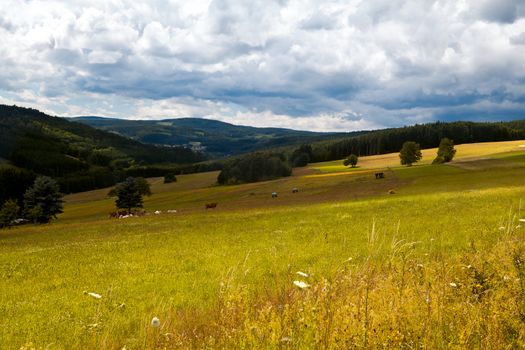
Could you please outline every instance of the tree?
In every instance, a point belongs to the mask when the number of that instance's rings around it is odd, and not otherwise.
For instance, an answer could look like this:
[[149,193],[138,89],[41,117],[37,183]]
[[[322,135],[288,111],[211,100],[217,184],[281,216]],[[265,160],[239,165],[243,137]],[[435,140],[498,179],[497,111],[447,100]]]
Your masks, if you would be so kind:
[[16,201],[11,199],[5,202],[0,210],[0,227],[11,227],[12,223],[17,217],[20,209]]
[[48,223],[52,218],[56,219],[56,215],[63,212],[63,205],[62,196],[59,190],[59,186],[57,182],[51,178],[46,176],[38,176],[32,187],[27,190],[24,195],[24,216],[30,216],[34,223]]
[[454,142],[451,140],[447,138],[442,138],[444,139],[441,139],[437,153],[437,157],[434,159],[433,164],[439,164],[451,161],[455,155],[456,151],[454,147]]
[[346,166],[351,165],[352,169],[353,168],[357,165],[358,161],[358,157],[354,154],[351,154],[344,160],[343,164]]
[[419,144],[413,141],[405,141],[403,145],[399,155],[402,165],[410,166],[414,163],[418,162],[422,157],[421,149]]
[[301,153],[294,158],[293,163],[293,167],[302,167],[307,166],[310,160],[310,156],[306,153]]
[[298,148],[294,150],[290,158],[293,166],[295,167],[299,167],[306,166],[313,158],[313,151],[311,145],[307,144],[303,144]]
[[144,196],[151,196],[152,193],[151,192],[150,186],[146,179],[142,177],[136,177],[135,180],[137,184],[138,188],[140,194]]
[[142,196],[139,185],[136,178],[128,177],[124,182],[120,183],[116,186],[116,192],[117,196],[116,203],[117,208],[122,209],[127,209],[129,215],[131,212],[132,208],[143,207],[143,201]]

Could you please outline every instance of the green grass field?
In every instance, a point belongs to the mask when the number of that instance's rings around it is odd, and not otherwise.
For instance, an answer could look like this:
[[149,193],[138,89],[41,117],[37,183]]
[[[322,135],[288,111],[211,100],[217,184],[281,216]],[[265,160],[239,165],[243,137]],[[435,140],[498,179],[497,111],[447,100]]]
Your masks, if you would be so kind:
[[[525,221],[525,173],[525,141],[457,146],[457,160],[445,165],[429,165],[436,150],[425,151],[422,163],[408,168],[399,166],[397,154],[361,158],[357,169],[347,170],[340,162],[318,163],[295,171],[292,177],[260,183],[231,186],[215,186],[216,172],[179,176],[177,183],[163,184],[161,179],[151,179],[153,195],[145,200],[146,211],[162,210],[162,214],[128,219],[108,219],[108,213],[114,209],[114,199],[106,198],[107,189],[66,196],[65,212],[52,224],[21,227],[0,231],[0,349],[55,349],[246,348],[285,349],[412,348],[474,348],[493,349],[525,347]],[[204,203],[218,202],[217,209],[205,211]],[[154,316],[162,321],[158,329],[149,324]],[[374,171],[384,171],[386,179],[375,180]],[[307,283],[305,289],[294,285],[294,280]],[[279,192],[279,198],[270,198],[273,191]],[[291,194],[292,187],[299,187],[299,193]],[[100,300],[86,293],[101,294]]]

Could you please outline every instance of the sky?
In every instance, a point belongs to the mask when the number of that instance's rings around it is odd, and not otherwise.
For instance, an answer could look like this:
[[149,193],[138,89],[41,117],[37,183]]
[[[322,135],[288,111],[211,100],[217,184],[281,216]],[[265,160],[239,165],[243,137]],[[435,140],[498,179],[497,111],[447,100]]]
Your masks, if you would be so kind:
[[310,0],[194,0],[150,1],[118,0],[19,1],[1,0],[0,5],[0,103],[31,107],[59,116],[95,115],[131,119],[155,119],[189,117],[215,119],[242,125],[283,127],[319,131],[347,131],[391,127],[436,121],[469,120],[505,120],[525,118],[525,0],[350,0],[340,1]]

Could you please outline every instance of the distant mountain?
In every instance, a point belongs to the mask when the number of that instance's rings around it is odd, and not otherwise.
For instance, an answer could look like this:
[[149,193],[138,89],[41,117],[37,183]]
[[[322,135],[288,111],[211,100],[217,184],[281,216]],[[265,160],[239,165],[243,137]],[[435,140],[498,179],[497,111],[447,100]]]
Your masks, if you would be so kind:
[[85,117],[77,117],[68,119],[104,130],[126,136],[145,143],[160,145],[181,146],[204,152],[215,158],[245,153],[265,149],[331,139],[338,137],[361,134],[365,132],[349,133],[323,133],[277,128],[261,128],[235,125],[215,120],[196,118],[188,118],[157,120],[128,120],[109,118],[87,116]]
[[128,169],[150,164],[167,163],[187,164],[204,160],[204,156],[189,149],[181,147],[168,148],[145,144],[129,138],[57,117],[50,116],[36,110],[14,106],[0,105],[0,158],[9,164],[40,174],[51,176],[58,179],[67,192],[111,185],[124,176]]

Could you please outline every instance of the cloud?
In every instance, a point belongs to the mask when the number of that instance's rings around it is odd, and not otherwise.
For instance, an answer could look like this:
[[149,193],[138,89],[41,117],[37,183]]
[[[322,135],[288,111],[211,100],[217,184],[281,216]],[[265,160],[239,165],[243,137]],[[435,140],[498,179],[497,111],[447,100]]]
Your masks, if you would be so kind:
[[491,119],[517,118],[525,115],[525,4],[518,0],[455,1],[451,0],[330,0],[256,0],[247,2],[227,0],[160,1],[138,2],[130,0],[15,1],[7,0],[0,3],[0,98],[63,115],[82,114],[100,114],[130,118],[200,117],[213,118],[246,125],[290,127],[300,129],[341,131],[393,126],[444,119]]

